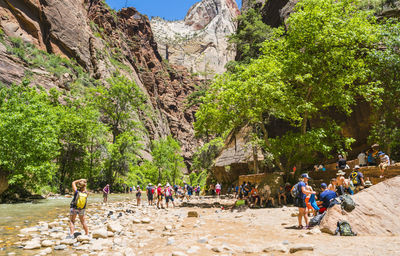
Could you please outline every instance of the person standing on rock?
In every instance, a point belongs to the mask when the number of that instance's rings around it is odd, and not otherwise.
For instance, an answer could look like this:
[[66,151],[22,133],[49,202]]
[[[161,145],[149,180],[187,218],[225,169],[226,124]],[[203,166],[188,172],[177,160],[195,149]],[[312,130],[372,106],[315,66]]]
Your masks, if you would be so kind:
[[146,188],[147,195],[148,205],[151,206],[153,205],[153,195],[154,191],[153,187],[151,183],[150,182]]
[[159,182],[157,189],[157,208],[160,209],[160,205],[161,203],[161,208],[163,208],[163,202],[162,204],[163,195],[163,191],[162,186]]
[[139,185],[137,185],[137,190],[136,195],[137,205],[138,207],[141,203],[141,196],[142,192]]
[[110,192],[110,187],[108,183],[103,189],[103,203],[107,203],[108,199],[108,196]]
[[86,189],[87,185],[87,183],[86,179],[79,179],[81,180],[76,180],[72,182],[72,188],[74,192],[74,196],[72,201],[70,205],[70,238],[73,238],[75,229],[75,225],[76,216],[78,215],[86,235],[89,235],[88,227],[85,220],[85,209],[86,209],[88,193]]
[[305,173],[301,175],[301,179],[297,185],[297,196],[295,199],[295,204],[298,208],[299,212],[298,217],[298,224],[299,222],[298,228],[301,229],[303,228],[302,223],[302,219],[304,218],[306,226],[307,228],[308,224],[308,217],[306,213],[306,208],[307,208],[305,200],[307,195],[312,194],[316,194],[316,192],[308,190],[306,184],[310,178],[307,173]]

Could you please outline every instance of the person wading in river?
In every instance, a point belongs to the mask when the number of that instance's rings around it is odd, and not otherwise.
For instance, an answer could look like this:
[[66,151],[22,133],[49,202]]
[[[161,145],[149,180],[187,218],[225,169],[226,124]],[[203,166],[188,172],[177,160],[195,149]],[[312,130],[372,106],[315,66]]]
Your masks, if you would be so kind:
[[103,189],[103,203],[107,203],[108,197],[109,192],[110,194],[110,187],[108,183]]
[[82,179],[78,180],[75,180],[72,184],[72,188],[74,192],[74,196],[72,201],[70,205],[70,235],[72,239],[74,235],[75,228],[74,223],[75,225],[76,216],[79,215],[79,218],[84,230],[86,235],[89,235],[88,227],[85,220],[85,209],[86,209],[88,193],[86,189],[87,183],[86,179]]
[[310,178],[307,173],[301,174],[301,178],[297,186],[297,190],[298,190],[297,196],[295,199],[295,204],[298,208],[299,212],[298,217],[298,221],[299,225],[298,228],[301,229],[303,228],[302,223],[302,218],[304,218],[306,226],[307,228],[308,226],[308,218],[306,212],[306,204],[305,200],[307,195],[312,194],[316,194],[316,192],[307,189],[307,185],[306,184]]

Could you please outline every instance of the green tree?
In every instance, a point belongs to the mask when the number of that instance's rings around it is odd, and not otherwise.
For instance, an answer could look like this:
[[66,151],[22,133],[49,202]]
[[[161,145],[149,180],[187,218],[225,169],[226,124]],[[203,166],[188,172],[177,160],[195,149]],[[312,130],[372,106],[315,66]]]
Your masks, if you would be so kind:
[[[249,63],[251,59],[258,58],[261,53],[262,43],[271,36],[272,32],[272,28],[264,23],[262,20],[262,16],[260,12],[252,8],[237,17],[238,27],[237,32],[229,36],[229,43],[236,47],[237,51],[236,61],[237,60],[241,63]],[[232,68],[236,63],[229,63],[228,66]]]
[[181,151],[179,143],[170,136],[165,137],[158,140],[152,141],[152,151],[153,163],[156,167],[158,171],[157,183],[163,183],[167,181],[172,184],[174,184],[181,178],[182,174],[182,170],[185,166],[183,161],[183,157],[180,155]]
[[375,104],[374,107],[375,112],[374,123],[370,138],[373,143],[378,142],[385,151],[389,154],[393,154],[391,157],[400,158],[400,131],[399,127],[400,119],[400,81],[399,77],[400,71],[400,55],[399,51],[400,47],[400,43],[399,39],[400,35],[400,24],[395,20],[389,20],[381,26],[380,33],[380,40],[385,46],[375,50],[370,54],[373,72],[375,80],[380,82],[384,91],[381,95],[381,100],[380,104]]
[[52,106],[46,93],[34,87],[31,88],[26,85],[13,85],[9,87],[1,85],[0,90],[0,171],[8,174],[9,183],[24,187],[30,189],[37,190],[42,186],[47,184],[56,171],[56,165],[54,160],[59,153],[58,137],[60,128],[57,115],[58,109]]
[[96,104],[103,116],[104,123],[109,126],[112,136],[112,141],[108,148],[108,159],[106,163],[106,172],[105,179],[111,186],[118,174],[124,175],[129,171],[128,167],[133,158],[133,155],[137,154],[140,147],[138,140],[137,133],[142,130],[141,124],[135,121],[137,118],[136,113],[144,108],[145,97],[137,85],[125,77],[117,75],[107,80],[108,86],[102,86],[93,90],[93,98]]
[[[290,138],[298,143],[289,143],[304,157],[299,157],[297,165],[301,165],[305,155],[311,154],[306,148],[305,140],[311,141],[319,140],[318,145],[330,147],[332,151],[341,150],[349,145],[352,139],[341,137],[339,149],[328,142],[334,138],[321,140],[321,134],[337,138],[340,134],[332,134],[327,131],[337,130],[338,126],[329,113],[333,112],[349,115],[357,99],[374,100],[381,91],[376,83],[370,81],[371,72],[367,56],[378,42],[377,29],[374,17],[369,12],[357,10],[357,1],[349,0],[332,1],[328,0],[304,0],[297,4],[294,12],[287,20],[287,30],[275,29],[273,35],[263,43],[263,54],[248,65],[242,65],[232,74],[224,74],[213,83],[208,94],[196,115],[195,129],[199,133],[211,132],[220,134],[227,130],[246,125],[259,128],[261,132],[255,135],[262,136],[265,148],[274,154],[275,163],[282,171],[291,169],[281,163],[288,163],[285,156],[280,152],[279,143],[272,143],[269,134],[269,121],[278,119],[287,123],[287,130],[293,130]],[[310,125],[311,119],[315,125]]]

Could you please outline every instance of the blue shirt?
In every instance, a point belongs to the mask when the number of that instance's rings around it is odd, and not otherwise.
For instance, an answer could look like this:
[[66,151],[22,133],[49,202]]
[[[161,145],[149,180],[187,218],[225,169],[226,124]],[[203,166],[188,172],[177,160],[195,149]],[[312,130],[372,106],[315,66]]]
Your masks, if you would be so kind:
[[299,193],[298,197],[304,200],[306,197],[306,193],[305,195],[302,191],[302,187],[305,187],[306,189],[306,184],[302,181],[301,180],[298,184],[298,187]]
[[322,203],[323,207],[328,208],[330,204],[331,199],[336,198],[337,196],[335,192],[327,189],[328,190],[323,191],[320,195],[320,201],[324,202]]

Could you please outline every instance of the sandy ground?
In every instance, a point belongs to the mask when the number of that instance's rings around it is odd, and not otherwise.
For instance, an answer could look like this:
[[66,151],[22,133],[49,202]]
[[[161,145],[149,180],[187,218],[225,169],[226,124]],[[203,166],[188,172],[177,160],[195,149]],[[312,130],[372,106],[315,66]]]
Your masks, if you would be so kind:
[[[88,221],[91,232],[97,229],[105,229],[108,222],[112,225],[121,225],[121,230],[110,233],[108,238],[91,239],[88,244],[82,244],[75,241],[75,245],[68,245],[66,250],[51,250],[51,254],[58,255],[183,255],[283,255],[289,254],[298,255],[400,255],[400,236],[372,236],[341,237],[320,233],[318,227],[311,230],[296,230],[290,228],[297,225],[297,217],[292,217],[292,213],[298,212],[296,208],[291,207],[260,209],[245,209],[240,211],[236,210],[216,208],[182,207],[163,209],[148,207],[146,202],[144,206],[136,207],[129,201],[106,205],[96,204],[91,205],[87,212]],[[52,230],[44,232],[40,236],[40,231],[30,234],[24,233],[17,245],[22,245],[30,239],[40,237],[41,241],[50,239],[57,245],[63,239],[51,239],[48,235]],[[35,250],[28,250],[18,249],[14,252],[18,255],[30,255],[43,254],[43,247]],[[67,235],[67,215],[59,216],[56,221],[60,223],[60,233]],[[300,244],[307,245],[314,250],[301,250],[290,254],[289,250]],[[204,199],[202,200],[191,200],[191,203],[212,203],[214,199]],[[147,217],[152,221],[146,224],[142,223],[134,224],[135,220],[142,220]],[[199,217],[188,217],[188,211],[197,211]],[[233,204],[233,200],[214,200],[224,204]],[[77,231],[81,231],[80,225],[78,221]],[[114,211],[112,215],[108,215],[110,211]],[[127,214],[126,210],[132,210]]]

